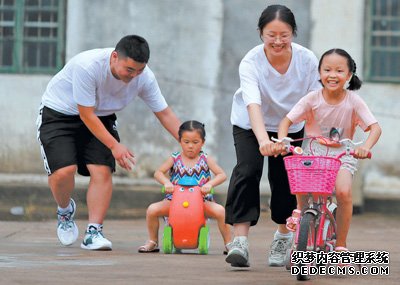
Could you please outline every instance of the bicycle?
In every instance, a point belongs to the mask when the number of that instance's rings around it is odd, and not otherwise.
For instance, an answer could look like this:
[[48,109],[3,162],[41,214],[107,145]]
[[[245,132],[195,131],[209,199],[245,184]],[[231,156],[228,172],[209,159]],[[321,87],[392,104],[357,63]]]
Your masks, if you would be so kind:
[[[362,143],[360,142],[354,142],[349,139],[345,139],[338,142],[335,142],[336,146],[344,145],[346,150],[340,153],[335,157],[327,156],[329,149],[329,145],[325,156],[320,155],[314,156],[311,147],[312,141],[317,140],[328,140],[321,137],[308,137],[297,140],[302,140],[311,139],[310,145],[311,155],[303,155],[303,150],[299,147],[294,147],[290,143],[296,140],[287,137],[280,140],[272,138],[273,141],[285,143],[286,150],[294,155],[284,157],[284,162],[288,177],[291,194],[305,196],[307,201],[306,206],[301,210],[300,219],[296,226],[296,233],[292,247],[287,251],[286,258],[286,267],[289,271],[292,266],[292,255],[294,251],[300,251],[304,252],[309,251],[329,253],[328,252],[334,251],[336,243],[336,223],[335,219],[336,205],[333,201],[333,193],[337,174],[340,168],[341,164],[340,158],[345,155],[354,155],[354,150],[351,148]],[[303,273],[302,267],[307,267],[307,264],[298,263],[299,272],[296,279],[301,281],[309,279],[308,275]],[[371,159],[371,154],[367,157]]]

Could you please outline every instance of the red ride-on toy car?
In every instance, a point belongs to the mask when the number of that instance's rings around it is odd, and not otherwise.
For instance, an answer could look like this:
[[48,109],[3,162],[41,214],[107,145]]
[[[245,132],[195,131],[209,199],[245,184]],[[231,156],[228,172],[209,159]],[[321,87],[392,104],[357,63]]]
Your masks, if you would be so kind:
[[164,228],[163,239],[163,252],[167,254],[173,253],[175,250],[190,249],[198,249],[199,254],[208,254],[209,242],[209,228],[206,224],[206,219],[204,213],[204,202],[202,194],[199,187],[194,179],[185,177],[179,180],[179,185],[175,186],[169,212],[168,223]]

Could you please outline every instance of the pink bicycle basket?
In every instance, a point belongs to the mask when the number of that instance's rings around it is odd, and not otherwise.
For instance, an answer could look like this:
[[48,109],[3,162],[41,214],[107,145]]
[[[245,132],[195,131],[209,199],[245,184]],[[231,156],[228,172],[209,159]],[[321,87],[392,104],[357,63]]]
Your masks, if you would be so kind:
[[313,193],[325,195],[331,195],[334,189],[337,174],[341,165],[341,161],[338,159],[333,157],[317,156],[306,156],[294,155],[292,156],[288,156],[284,158],[285,167],[287,171],[291,193],[294,194],[300,194]]

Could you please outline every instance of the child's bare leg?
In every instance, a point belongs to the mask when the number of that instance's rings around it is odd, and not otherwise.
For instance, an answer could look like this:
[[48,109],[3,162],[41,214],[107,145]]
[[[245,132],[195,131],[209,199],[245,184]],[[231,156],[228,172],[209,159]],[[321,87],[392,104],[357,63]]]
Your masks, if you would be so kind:
[[337,234],[336,247],[346,247],[346,241],[350,226],[352,215],[353,206],[352,203],[352,193],[351,189],[352,183],[352,174],[347,170],[341,169],[338,174],[336,182],[336,188],[337,210],[336,214],[337,230]]
[[225,245],[231,241],[231,230],[229,225],[225,223],[225,210],[223,206],[211,201],[205,201],[204,205],[205,207],[205,215],[216,220],[218,225],[219,230],[222,236],[224,241],[224,245]]
[[149,239],[158,243],[159,220],[159,217],[166,216],[168,216],[169,212],[170,202],[169,200],[162,200],[162,201],[151,204],[148,208],[146,212],[146,219],[149,237]]

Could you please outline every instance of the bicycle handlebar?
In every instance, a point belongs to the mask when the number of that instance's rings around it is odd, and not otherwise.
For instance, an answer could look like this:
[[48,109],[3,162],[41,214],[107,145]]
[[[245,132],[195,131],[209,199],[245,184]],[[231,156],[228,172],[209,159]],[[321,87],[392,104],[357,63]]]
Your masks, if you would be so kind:
[[[355,155],[355,151],[351,147],[359,145],[363,143],[362,141],[358,142],[355,142],[350,139],[346,138],[339,141],[338,143],[346,147],[346,150],[336,156],[337,160],[338,159],[345,155],[350,155],[354,156]],[[291,145],[291,141],[292,142],[296,141],[289,137],[285,137],[281,139],[277,139],[273,137],[270,137],[272,141],[284,143],[286,150],[287,151],[292,153],[296,155],[300,155],[304,153],[301,147],[295,147]],[[307,138],[298,139],[296,140],[315,139],[325,139],[321,137],[305,137]],[[371,159],[373,153],[369,152],[367,156],[368,159]]]

